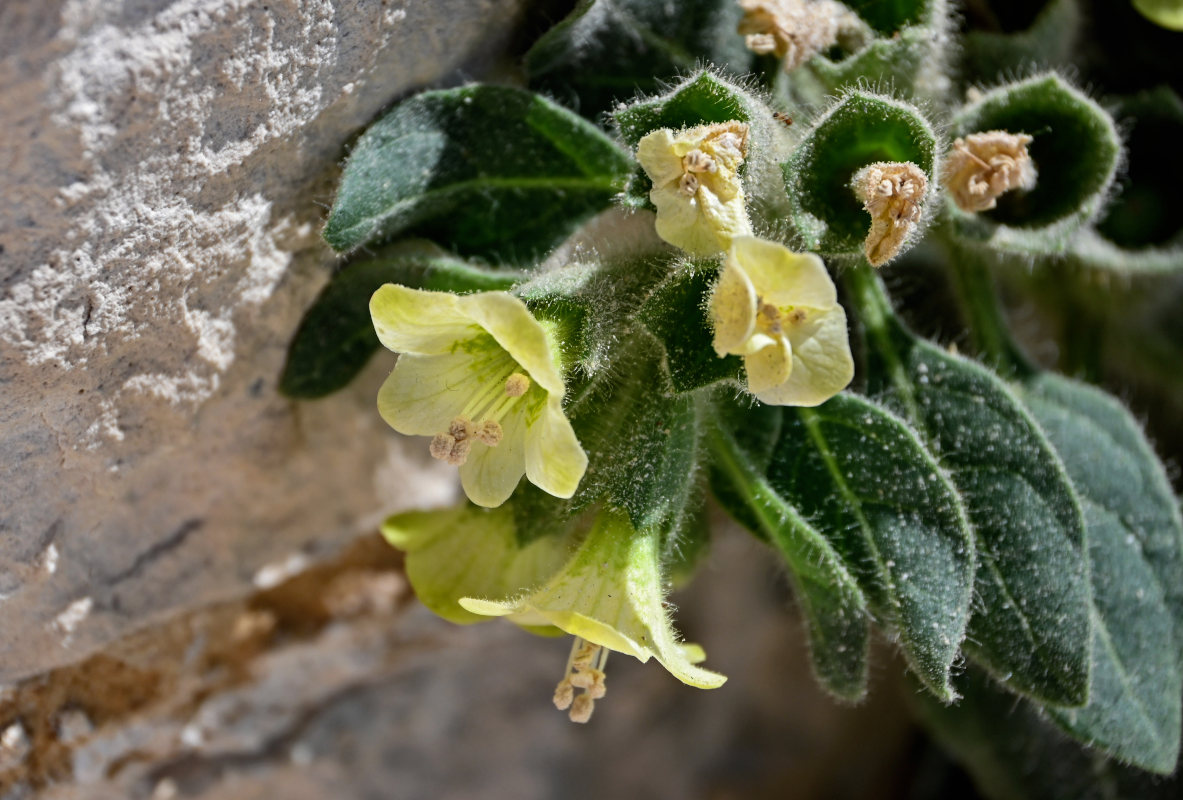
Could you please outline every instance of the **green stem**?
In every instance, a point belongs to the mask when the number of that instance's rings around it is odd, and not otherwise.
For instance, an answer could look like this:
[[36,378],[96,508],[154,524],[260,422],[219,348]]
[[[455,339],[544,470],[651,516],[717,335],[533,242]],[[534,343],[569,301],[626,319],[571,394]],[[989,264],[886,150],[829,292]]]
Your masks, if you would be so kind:
[[1010,324],[1003,312],[989,263],[980,253],[950,244],[946,244],[951,282],[968,327],[972,345],[978,355],[989,364],[1004,378],[1014,379],[1035,371],[1010,334]]
[[904,363],[900,346],[902,329],[901,324],[896,317],[882,282],[872,267],[863,262],[845,270],[842,275],[850,299],[858,313],[868,340],[868,345],[883,360],[889,379],[913,423],[919,423],[922,417],[916,398],[913,382]]

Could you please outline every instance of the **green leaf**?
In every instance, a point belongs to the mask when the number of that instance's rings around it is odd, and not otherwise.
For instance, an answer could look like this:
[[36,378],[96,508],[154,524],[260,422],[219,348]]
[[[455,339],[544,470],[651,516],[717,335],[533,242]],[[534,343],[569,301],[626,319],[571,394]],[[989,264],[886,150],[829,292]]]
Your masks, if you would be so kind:
[[342,252],[411,232],[433,239],[461,253],[509,261],[531,260],[545,253],[588,216],[609,205],[633,168],[633,160],[594,126],[542,97],[512,87],[478,86],[421,93],[396,106],[362,134],[348,160],[323,236],[336,251]]
[[969,617],[974,575],[974,543],[962,504],[948,478],[908,425],[880,407],[855,395],[841,394],[815,409],[788,410],[767,477],[770,485],[784,500],[830,540],[884,622],[897,631],[910,665],[933,694],[950,701],[954,696],[950,684],[950,667],[958,653]]
[[860,699],[866,694],[870,632],[866,598],[830,542],[775,491],[747,454],[727,431],[714,427],[709,434],[713,456],[712,484],[717,498],[730,513],[777,549],[788,567],[797,599],[807,622],[812,662],[818,680],[837,697],[851,701]]
[[975,214],[959,211],[951,201],[946,203],[961,236],[986,243],[996,250],[1029,253],[1064,252],[1074,231],[1097,216],[1115,176],[1122,147],[1113,120],[1105,110],[1055,74],[1045,74],[995,88],[961,110],[954,118],[955,135],[996,130],[1029,134],[1034,138],[1028,149],[1039,175],[1034,189],[1029,192],[1007,192],[998,199],[997,209]]
[[1125,408],[1099,391],[1058,376],[1043,373],[1026,383],[1024,398],[1062,457],[1082,501],[1090,546],[1093,595],[1093,670],[1089,704],[1082,709],[1050,710],[1051,717],[1074,736],[1138,766],[1165,774],[1171,772],[1178,757],[1183,680],[1180,673],[1180,644],[1183,640],[1183,521],[1162,468]]
[[[996,82],[1003,76],[1013,73],[1014,64],[1035,63],[1042,67],[1065,66],[1073,61],[1083,28],[1084,17],[1079,0],[1051,0],[1042,9],[1027,29],[1016,32],[1007,33],[991,31],[972,30],[966,34],[961,58],[962,74],[974,80],[979,84]],[[1027,1],[1022,6],[1031,7]]]
[[732,87],[711,73],[704,71],[690,78],[666,94],[654,99],[644,99],[614,111],[613,118],[623,139],[633,150],[647,133],[663,128],[678,130],[687,127],[734,120],[749,121],[754,113],[750,102]]
[[380,345],[369,312],[369,298],[384,283],[398,283],[415,288],[459,293],[508,289],[521,280],[520,274],[510,271],[493,271],[473,266],[425,243],[402,242],[364,258],[352,261],[333,277],[304,316],[290,346],[279,387],[282,394],[292,398],[311,399],[325,396],[346,386],[365,365]]
[[845,4],[854,11],[865,21],[880,34],[890,37],[905,27],[930,24],[938,12],[943,12],[945,4],[940,0],[852,0]]
[[665,353],[665,364],[675,391],[686,392],[726,380],[738,384],[742,361],[736,356],[718,357],[713,348],[713,331],[706,309],[706,301],[716,274],[715,264],[701,265],[687,261],[657,289],[641,309],[640,320],[662,343]]
[[1089,683],[1090,601],[1084,527],[1080,507],[1065,468],[1039,426],[1002,380],[981,366],[915,338],[893,315],[878,278],[865,266],[847,272],[868,335],[869,389],[912,423],[948,473],[961,496],[974,529],[978,558],[974,608],[964,650],[1012,689],[1055,704],[1074,707],[1086,703]]
[[752,63],[752,57],[735,31],[743,12],[733,0],[679,0],[675,2],[653,2],[649,0],[581,0],[572,13],[540,39],[526,55],[525,64],[530,87],[547,93],[590,119],[639,93],[653,93],[675,77],[690,72],[704,62],[729,69],[738,76],[747,73]]
[[1177,778],[1164,779],[1117,763],[1072,741],[1047,721],[1032,703],[1017,700],[994,684],[981,670],[972,669],[955,684],[963,699],[955,705],[943,705],[923,691],[907,693],[919,718],[944,748],[952,753],[970,772],[979,791],[990,800],[1177,800],[1183,787]]
[[935,190],[934,166],[937,160],[938,142],[932,126],[917,108],[901,101],[860,91],[852,91],[844,96],[818,120],[782,167],[790,204],[790,222],[803,248],[827,255],[861,254],[870,225],[870,217],[856,198],[850,184],[855,172],[868,164],[880,161],[909,162],[917,164],[928,176],[930,196]]
[[660,377],[660,349],[651,338],[637,335],[627,351],[617,357],[596,382],[582,389],[580,398],[567,407],[576,433],[589,457],[589,465],[576,499],[582,507],[605,497],[628,512],[635,529],[663,526],[672,530],[678,527],[695,493],[699,458],[699,420],[694,398],[688,395],[674,395]]
[[897,96],[939,92],[937,80],[942,79],[944,54],[949,47],[947,3],[943,0],[898,0],[894,2],[879,0],[848,3],[872,29],[866,34],[852,36],[850,45],[840,37],[839,46],[812,58],[808,63],[808,71],[826,95],[838,94],[843,88],[857,85],[890,86]]

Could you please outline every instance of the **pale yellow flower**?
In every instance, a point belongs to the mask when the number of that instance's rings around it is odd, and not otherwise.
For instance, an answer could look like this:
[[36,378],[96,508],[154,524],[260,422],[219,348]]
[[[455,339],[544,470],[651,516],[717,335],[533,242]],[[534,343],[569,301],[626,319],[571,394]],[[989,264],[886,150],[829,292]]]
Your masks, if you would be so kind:
[[369,307],[378,338],[387,348],[402,354],[379,392],[379,411],[398,433],[432,436],[431,455],[459,467],[463,489],[474,503],[488,507],[498,506],[511,495],[523,474],[542,490],[559,497],[572,497],[587,467],[587,458],[562,408],[565,390],[557,342],[517,297],[500,291],[460,296],[387,284],[374,294]]
[[714,326],[714,348],[720,357],[730,354],[742,356],[747,374],[748,390],[762,402],[773,405],[817,406],[846,387],[853,377],[853,361],[849,345],[845,311],[838,302],[835,287],[821,259],[813,254],[796,254],[777,243],[753,237],[735,238],[708,306]]
[[[504,616],[523,627],[554,626],[577,638],[564,678],[556,691],[555,703],[561,708],[570,708],[574,721],[587,721],[594,700],[603,694],[603,665],[607,649],[633,656],[644,663],[653,657],[677,678],[697,688],[715,688],[725,683],[726,677],[694,665],[705,657],[701,648],[679,642],[664,601],[658,530],[634,530],[625,512],[603,509],[575,552],[561,569],[542,585],[513,598],[483,597],[462,597],[458,604],[475,615]],[[586,690],[576,698],[575,688]]]
[[745,13],[738,26],[738,33],[745,36],[745,45],[757,54],[772,54],[781,59],[783,68],[787,72],[803,64],[815,55],[835,44],[844,25],[849,27],[848,18],[854,15],[844,6],[833,0],[740,0],[739,4]]
[[458,602],[464,596],[500,597],[512,596],[543,582],[557,571],[569,556],[568,541],[564,536],[542,536],[523,546],[518,542],[513,510],[509,504],[492,510],[463,505],[446,509],[404,512],[388,518],[382,526],[382,534],[392,545],[406,553],[406,572],[418,598],[428,609],[451,622],[466,624],[487,621],[488,617],[468,612]]
[[667,128],[653,131],[639,141],[636,158],[654,184],[649,196],[657,212],[656,232],[664,240],[694,255],[712,255],[725,251],[734,236],[748,235],[752,232],[745,205],[745,197],[738,171],[746,156],[748,126],[738,120],[686,129],[677,133]]

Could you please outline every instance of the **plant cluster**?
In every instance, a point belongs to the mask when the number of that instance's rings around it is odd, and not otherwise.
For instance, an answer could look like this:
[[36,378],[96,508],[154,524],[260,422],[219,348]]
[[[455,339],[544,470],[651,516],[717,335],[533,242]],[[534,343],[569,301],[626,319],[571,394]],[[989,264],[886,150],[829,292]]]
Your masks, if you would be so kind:
[[[1145,236],[1148,221],[1113,200],[1133,119],[1183,131],[1183,106],[1170,89],[1103,105],[1049,64],[1068,59],[1081,16],[1074,0],[1048,2],[1020,32],[958,36],[945,0],[684,0],[584,0],[525,55],[525,87],[471,85],[410,96],[373,123],[351,149],[323,238],[348,259],[309,312],[293,343],[281,388],[292,397],[320,397],[345,385],[381,345],[400,355],[377,400],[383,419],[458,471],[467,500],[454,508],[397,514],[383,525],[424,605],[458,624],[505,616],[527,630],[577,637],[553,700],[581,722],[605,693],[607,652],[655,659],[685,684],[710,689],[724,682],[674,630],[667,596],[708,549],[711,498],[782,557],[804,617],[817,681],[843,701],[865,696],[872,629],[896,643],[919,687],[918,713],[997,797],[1080,796],[1065,774],[1101,775],[1130,795],[1144,791],[1144,772],[1172,773],[1179,752],[1183,654],[1183,522],[1165,471],[1131,413],[1103,391],[1037,367],[1016,341],[993,284],[996,270],[1073,271],[1071,277],[1183,271],[1179,228]],[[973,359],[923,337],[900,314],[881,277],[909,270],[957,303]]]

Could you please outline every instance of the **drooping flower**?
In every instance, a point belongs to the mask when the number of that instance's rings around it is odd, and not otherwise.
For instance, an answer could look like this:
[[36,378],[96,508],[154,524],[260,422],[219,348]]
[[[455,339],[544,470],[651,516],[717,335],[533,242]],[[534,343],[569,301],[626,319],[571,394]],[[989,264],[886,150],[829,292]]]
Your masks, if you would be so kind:
[[730,354],[743,356],[749,389],[760,401],[772,405],[817,406],[846,387],[853,377],[853,361],[850,349],[845,311],[838,302],[835,287],[821,259],[815,255],[794,253],[778,243],[744,236],[734,241],[708,304],[714,327],[714,348],[720,357]]
[[738,171],[747,154],[748,124],[737,121],[693,127],[676,133],[669,129],[655,130],[641,139],[637,149],[637,160],[654,184],[649,196],[657,211],[656,232],[664,240],[694,255],[713,255],[727,250],[732,238],[752,232],[745,205],[745,197]]
[[487,617],[467,611],[459,603],[459,598],[469,596],[496,597],[512,596],[541,583],[555,573],[569,556],[568,541],[562,536],[541,536],[523,546],[518,541],[512,508],[509,504],[493,509],[484,509],[465,504],[456,507],[426,511],[409,511],[391,516],[382,524],[382,533],[390,544],[406,553],[406,573],[419,599],[428,609],[451,622],[466,624],[487,621]]
[[860,169],[853,177],[852,188],[872,218],[872,223],[864,244],[866,258],[873,267],[881,266],[896,256],[920,219],[927,188],[927,177],[921,168],[910,162],[876,162]]
[[1014,189],[1029,190],[1035,186],[1036,170],[1027,149],[1033,138],[1026,134],[1012,134],[1006,131],[996,130],[982,133],[975,133],[956,139],[946,161],[943,177],[944,184],[958,207],[969,214],[994,209],[1001,194]]
[[833,45],[838,39],[842,27],[853,16],[849,9],[834,0],[740,0],[739,4],[745,13],[738,26],[738,33],[745,36],[745,45],[756,54],[773,54],[782,61],[783,69],[788,72],[803,64],[815,55]]
[[459,467],[463,490],[476,505],[497,507],[510,496],[523,474],[538,487],[557,497],[571,497],[586,470],[587,458],[561,406],[565,390],[557,346],[552,336],[517,297],[501,291],[460,296],[387,284],[374,293],[369,307],[378,338],[387,348],[402,354],[379,392],[379,410],[386,422],[402,434],[431,436],[430,454]]
[[[635,530],[624,512],[606,509],[600,512],[586,537],[564,566],[545,583],[525,593],[507,599],[487,596],[462,597],[458,603],[469,612],[491,616],[505,616],[522,627],[554,626],[576,637],[566,673],[556,689],[555,702],[562,709],[570,708],[572,720],[583,722],[591,715],[593,701],[604,694],[603,664],[608,650],[629,654],[645,663],[652,657],[685,684],[701,688],[718,688],[727,678],[694,665],[705,657],[701,648],[679,642],[665,605],[657,530]],[[585,690],[577,697],[574,689]]]

